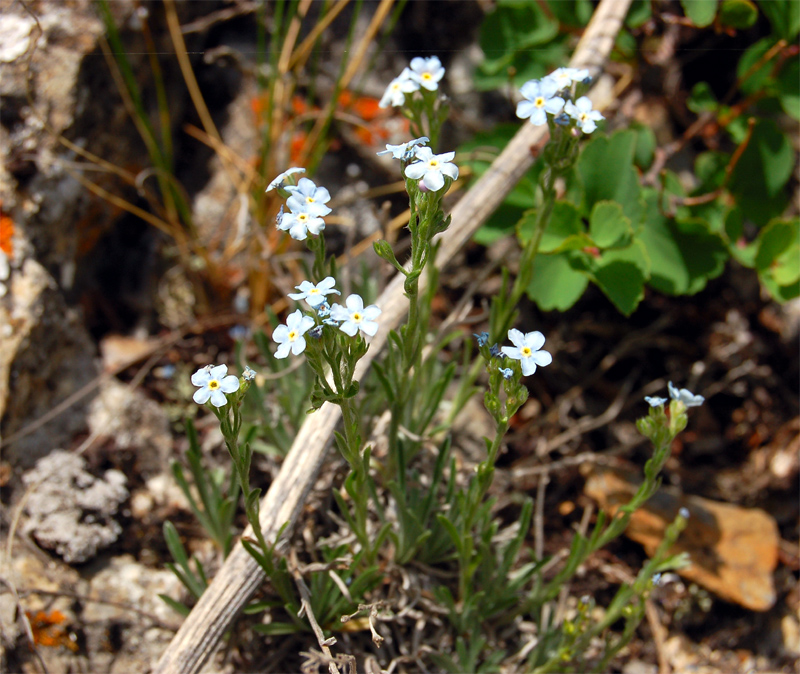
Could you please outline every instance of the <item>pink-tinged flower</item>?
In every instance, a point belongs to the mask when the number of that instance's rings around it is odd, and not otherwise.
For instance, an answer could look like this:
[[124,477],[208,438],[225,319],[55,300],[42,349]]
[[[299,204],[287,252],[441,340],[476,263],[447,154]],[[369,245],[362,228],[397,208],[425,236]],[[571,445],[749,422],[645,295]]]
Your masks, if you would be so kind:
[[237,391],[240,385],[239,379],[233,375],[227,375],[227,365],[221,365],[215,366],[209,365],[195,372],[191,378],[192,384],[200,388],[193,394],[193,400],[197,403],[202,405],[209,401],[216,407],[223,407],[227,402],[226,393],[231,393]]
[[541,332],[535,331],[524,334],[515,329],[510,329],[508,336],[514,347],[502,347],[501,350],[503,354],[512,359],[521,361],[522,373],[526,376],[534,374],[538,366],[543,367],[549,365],[552,361],[552,355],[548,352],[541,349],[545,342],[545,338]]
[[374,336],[379,326],[375,319],[381,314],[381,309],[375,305],[371,305],[365,308],[363,304],[363,300],[358,294],[352,294],[345,300],[346,308],[338,304],[332,306],[330,312],[331,319],[338,322],[343,322],[337,327],[350,336],[355,336],[358,330],[369,336]]
[[450,161],[455,157],[454,151],[437,155],[433,154],[431,149],[427,147],[417,147],[415,151],[417,161],[405,167],[405,176],[415,180],[421,180],[421,185],[434,192],[440,190],[445,184],[444,175],[454,180],[458,179],[458,167]]
[[287,321],[285,325],[279,325],[274,331],[272,337],[275,342],[279,344],[275,354],[275,358],[282,359],[288,357],[290,350],[293,355],[300,355],[305,349],[306,345],[306,341],[303,335],[316,324],[312,317],[304,315],[302,311],[298,309],[287,317]]

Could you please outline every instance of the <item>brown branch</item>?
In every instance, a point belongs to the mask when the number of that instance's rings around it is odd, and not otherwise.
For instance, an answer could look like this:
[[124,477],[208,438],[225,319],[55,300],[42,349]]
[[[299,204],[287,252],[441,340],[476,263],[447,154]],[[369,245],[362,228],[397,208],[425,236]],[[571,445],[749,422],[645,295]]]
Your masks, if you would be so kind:
[[[252,595],[264,581],[264,572],[241,545],[237,545],[164,652],[155,670],[155,674],[195,674],[213,654],[224,634]],[[278,474],[261,503],[261,527],[266,540],[273,540],[285,523],[284,537],[289,535],[320,468],[340,416],[339,408],[327,403],[303,424]],[[531,151],[545,136],[545,128],[523,123],[519,131],[486,172],[453,208],[451,226],[443,237],[436,263],[441,268],[469,241],[475,232],[495,210],[534,161]],[[570,66],[588,68],[594,76],[600,73],[632,0],[602,0],[580,42]],[[355,379],[362,379],[372,360],[385,344],[389,331],[399,325],[407,310],[407,301],[403,294],[404,275],[397,274],[376,302],[383,310],[380,330],[373,339],[368,353],[358,364]],[[607,101],[597,100],[597,86],[591,94],[598,108],[606,107]],[[243,536],[253,535],[248,529]]]

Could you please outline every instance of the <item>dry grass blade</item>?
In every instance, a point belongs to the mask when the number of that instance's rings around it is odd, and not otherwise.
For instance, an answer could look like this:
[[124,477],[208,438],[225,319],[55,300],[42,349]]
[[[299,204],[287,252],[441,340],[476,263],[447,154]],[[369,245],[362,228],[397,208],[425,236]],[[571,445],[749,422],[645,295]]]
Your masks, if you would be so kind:
[[[264,572],[242,546],[237,545],[171,642],[154,671],[158,674],[196,674],[215,651],[226,630],[264,579]],[[285,532],[289,533],[297,518],[306,496],[314,482],[340,416],[339,408],[325,403],[301,428],[279,474],[264,497],[261,506],[261,528],[267,540],[274,539],[281,527],[288,522]],[[523,123],[520,130],[483,176],[453,209],[450,229],[444,235],[437,262],[439,266],[446,264],[496,208],[535,160],[530,150],[544,139],[545,128]],[[594,75],[598,73],[612,47],[632,0],[602,0],[587,28],[570,65],[590,68]],[[382,307],[381,328],[373,340],[369,352],[358,364],[355,379],[362,378],[372,359],[384,346],[389,331],[399,325],[408,307],[403,294],[404,276],[397,274],[376,303]],[[604,102],[595,100],[595,107],[604,108]],[[253,535],[247,530],[243,536]]]

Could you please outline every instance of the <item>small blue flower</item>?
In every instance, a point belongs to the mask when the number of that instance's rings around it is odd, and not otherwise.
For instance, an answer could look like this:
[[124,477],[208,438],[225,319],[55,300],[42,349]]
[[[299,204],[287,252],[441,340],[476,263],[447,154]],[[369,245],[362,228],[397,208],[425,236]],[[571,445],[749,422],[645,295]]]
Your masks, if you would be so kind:
[[683,518],[685,519],[689,519],[690,518],[690,514],[689,510],[685,507],[681,507],[679,511],[679,515]]
[[327,301],[325,301],[317,307],[317,314],[320,318],[324,318],[330,315],[330,306]]
[[482,347],[486,345],[489,339],[489,333],[485,331],[480,333],[473,333],[473,335],[476,339],[478,347]]
[[570,116],[563,112],[553,119],[555,123],[562,126],[567,126],[570,124],[571,120]]
[[226,393],[232,393],[239,389],[240,385],[239,379],[233,375],[227,375],[227,365],[208,365],[195,372],[191,378],[192,384],[200,388],[193,394],[193,400],[198,404],[202,405],[209,401],[216,407],[222,407],[227,404]]
[[668,401],[668,399],[659,397],[655,397],[645,396],[645,401],[652,407],[657,407],[661,406]]
[[316,285],[308,281],[304,281],[295,288],[301,292],[297,293],[291,293],[287,296],[294,300],[306,300],[311,307],[315,308],[326,301],[325,296],[329,294],[342,294],[334,288],[335,282],[333,277],[328,276]]
[[513,369],[511,368],[499,368],[498,372],[500,372],[504,379],[508,380],[512,378],[513,374]]
[[327,325],[334,327],[339,327],[339,322],[336,320],[332,318],[325,318],[323,321],[324,324]]
[[242,374],[242,378],[246,381],[253,381],[256,376],[257,372],[248,366],[245,366],[244,370]]
[[321,338],[323,332],[324,326],[322,325],[317,325],[309,330],[307,334],[311,337],[315,339]]
[[499,346],[495,344],[490,347],[489,352],[490,352],[490,356],[496,358],[502,358]]
[[701,406],[705,399],[703,396],[694,394],[687,389],[679,389],[673,385],[671,381],[668,384],[668,389],[670,397],[674,400],[682,402],[687,407],[696,407]]

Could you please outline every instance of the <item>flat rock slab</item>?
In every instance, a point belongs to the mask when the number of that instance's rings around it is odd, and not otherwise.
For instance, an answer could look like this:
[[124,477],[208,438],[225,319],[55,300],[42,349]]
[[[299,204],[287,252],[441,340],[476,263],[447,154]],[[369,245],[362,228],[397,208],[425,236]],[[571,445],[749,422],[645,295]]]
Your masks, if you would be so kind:
[[[699,497],[682,495],[668,489],[662,489],[633,515],[625,535],[643,545],[647,554],[652,556],[663,537],[666,526],[675,519],[681,507],[687,508],[690,514],[688,524],[670,553],[686,552],[691,556],[691,565],[677,572],[683,577],[701,585],[721,598],[756,611],[766,611],[774,605],[776,597],[772,574],[778,563],[779,533],[775,520],[765,511],[755,508],[744,508]],[[638,487],[635,477],[622,471],[596,467],[587,477],[585,493],[612,515],[632,498]]]

